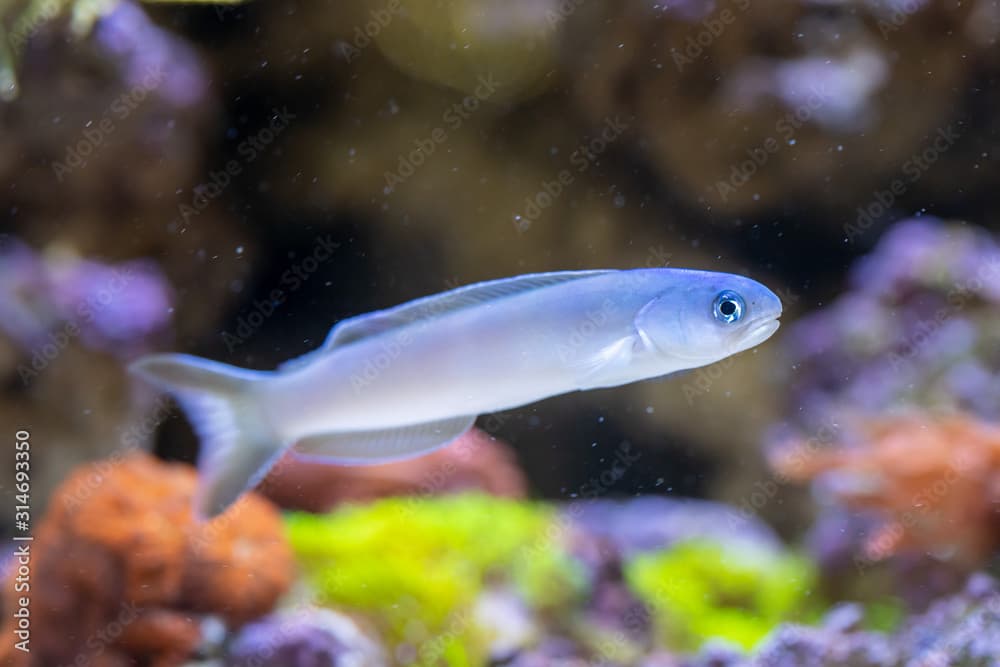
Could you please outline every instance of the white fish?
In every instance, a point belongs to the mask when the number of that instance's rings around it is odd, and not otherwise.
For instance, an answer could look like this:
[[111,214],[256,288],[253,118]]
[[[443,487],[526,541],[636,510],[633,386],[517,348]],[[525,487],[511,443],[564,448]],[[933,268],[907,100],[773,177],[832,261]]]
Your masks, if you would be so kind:
[[182,354],[153,355],[134,362],[129,369],[177,397],[201,439],[199,512],[214,517],[258,482],[289,446],[297,455],[340,464],[378,463],[424,454],[453,440],[470,428],[478,414],[512,408],[570,391],[615,386],[706,365],[761,343],[777,330],[782,307],[777,295],[752,279],[730,274],[676,269],[643,269],[563,272],[527,275],[471,285],[339,322],[322,347],[273,371],[252,371]]

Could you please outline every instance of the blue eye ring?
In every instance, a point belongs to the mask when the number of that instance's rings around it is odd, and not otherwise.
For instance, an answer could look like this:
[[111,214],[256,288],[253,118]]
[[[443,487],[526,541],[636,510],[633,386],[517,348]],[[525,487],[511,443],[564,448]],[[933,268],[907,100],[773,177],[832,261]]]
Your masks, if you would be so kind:
[[743,298],[738,294],[729,290],[724,290],[716,296],[713,307],[713,313],[716,319],[722,323],[731,324],[737,322],[742,318],[746,308]]

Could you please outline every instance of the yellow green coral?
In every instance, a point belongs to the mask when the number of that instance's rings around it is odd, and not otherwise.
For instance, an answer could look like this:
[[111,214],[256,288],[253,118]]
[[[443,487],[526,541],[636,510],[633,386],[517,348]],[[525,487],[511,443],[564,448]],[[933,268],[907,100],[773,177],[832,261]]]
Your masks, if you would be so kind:
[[681,542],[666,551],[638,556],[625,566],[626,582],[651,610],[654,629],[660,642],[677,649],[695,649],[709,638],[721,638],[746,649],[752,648],[775,626],[784,620],[802,620],[812,607],[810,598],[815,582],[814,568],[807,559],[766,550],[740,549],[705,541]]
[[514,587],[525,601],[536,609],[565,603],[582,590],[584,578],[579,566],[569,558],[554,535],[555,510],[542,504],[521,502],[475,494],[424,499],[388,498],[369,505],[345,508],[325,516],[294,514],[287,518],[288,535],[303,569],[324,604],[368,613],[390,642],[410,644],[423,664],[442,659],[449,665],[479,664],[484,655],[489,629],[477,627],[473,617],[473,604],[486,586],[503,585]]

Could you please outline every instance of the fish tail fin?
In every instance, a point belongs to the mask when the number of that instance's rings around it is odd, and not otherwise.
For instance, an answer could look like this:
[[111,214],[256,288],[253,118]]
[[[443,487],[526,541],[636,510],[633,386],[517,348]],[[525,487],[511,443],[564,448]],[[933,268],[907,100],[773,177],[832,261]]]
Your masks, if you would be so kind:
[[265,372],[247,370],[189,355],[177,354],[163,354],[144,357],[129,365],[130,371],[172,395],[184,410],[201,442],[198,461],[199,487],[196,499],[196,511],[203,517],[211,518],[221,513],[243,493],[260,482],[283,451],[283,444],[261,409],[259,396],[252,389],[271,374]]

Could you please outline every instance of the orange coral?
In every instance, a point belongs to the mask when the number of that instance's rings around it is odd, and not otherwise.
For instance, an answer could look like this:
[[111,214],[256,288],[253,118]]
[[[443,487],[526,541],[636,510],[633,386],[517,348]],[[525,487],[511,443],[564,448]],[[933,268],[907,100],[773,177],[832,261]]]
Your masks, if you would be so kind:
[[235,625],[268,612],[292,581],[292,557],[278,513],[267,500],[250,493],[212,522],[196,523],[191,516],[197,475],[190,466],[163,463],[144,453],[134,453],[116,462],[101,462],[81,467],[58,488],[33,543],[31,606],[33,634],[30,664],[125,664],[180,665],[200,640],[199,614],[216,614]]
[[324,512],[341,501],[364,501],[386,496],[436,494],[472,489],[478,489],[494,495],[513,497],[523,497],[527,485],[508,445],[491,437],[479,429],[473,428],[451,444],[426,456],[387,464],[367,466],[330,466],[297,459],[291,452],[280,460],[258,489],[283,507]]
[[[212,521],[191,526],[186,554],[186,565],[181,585],[182,598],[190,609],[201,612],[220,614],[232,624],[242,624],[259,616],[270,608],[277,597],[286,590],[291,581],[292,559],[290,549],[283,536],[283,527],[272,505],[256,494],[247,494],[224,514]],[[261,508],[266,514],[262,521]]]
[[981,564],[1000,546],[1000,425],[981,422],[970,416],[956,415],[941,417],[912,415],[869,422],[862,428],[863,442],[857,446],[818,450],[800,442],[778,450],[772,458],[774,468],[787,478],[800,481],[822,477],[837,501],[853,509],[875,510],[886,518],[879,531],[868,537],[864,545],[864,556],[873,562],[903,550],[927,552],[966,566]]

